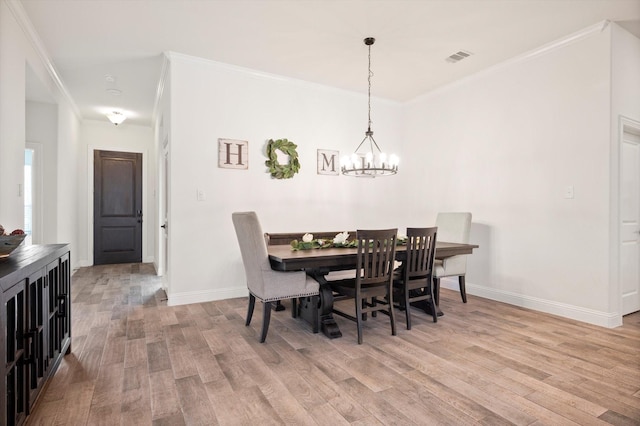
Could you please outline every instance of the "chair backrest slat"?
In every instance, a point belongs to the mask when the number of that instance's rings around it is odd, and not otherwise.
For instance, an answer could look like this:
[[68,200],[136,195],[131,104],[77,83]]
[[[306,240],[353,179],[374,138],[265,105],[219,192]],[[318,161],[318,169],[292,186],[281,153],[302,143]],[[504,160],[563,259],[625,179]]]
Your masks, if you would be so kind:
[[435,248],[437,236],[437,227],[429,228],[407,228],[407,259],[404,266],[405,280],[425,277],[430,275],[432,271],[435,254]]
[[390,283],[392,279],[393,267],[395,256],[397,233],[397,229],[388,229],[384,230],[357,230],[356,237],[358,250],[357,255],[357,264],[358,272],[356,276],[356,287],[366,286],[368,287],[377,286],[383,286]]

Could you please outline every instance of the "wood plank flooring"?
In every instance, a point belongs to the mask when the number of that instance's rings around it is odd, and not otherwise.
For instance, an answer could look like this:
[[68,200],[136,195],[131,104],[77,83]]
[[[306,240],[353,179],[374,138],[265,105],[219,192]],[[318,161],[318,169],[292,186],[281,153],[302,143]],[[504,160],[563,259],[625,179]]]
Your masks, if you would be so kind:
[[415,310],[412,331],[406,331],[403,315],[398,311],[398,336],[390,336],[388,317],[381,315],[366,322],[363,345],[357,345],[355,323],[337,317],[344,337],[333,340],[312,332],[300,319],[292,319],[289,310],[273,313],[266,344],[258,343],[262,307],[258,302],[251,327],[244,327],[247,298],[172,307],[167,307],[152,267],[144,263],[81,268],[72,277],[72,353],[67,355],[28,419],[30,425],[258,425],[274,424],[317,425],[473,425],[640,425],[640,312],[626,317],[621,328],[605,329],[471,296],[464,305],[457,292],[442,289],[441,305],[446,315],[434,324],[429,316]]

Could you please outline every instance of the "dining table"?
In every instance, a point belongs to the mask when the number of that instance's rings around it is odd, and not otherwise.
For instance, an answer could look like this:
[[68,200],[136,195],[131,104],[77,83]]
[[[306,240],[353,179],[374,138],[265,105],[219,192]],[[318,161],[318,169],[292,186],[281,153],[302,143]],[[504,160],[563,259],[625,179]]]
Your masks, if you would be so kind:
[[[266,234],[268,255],[272,269],[280,271],[298,271],[302,270],[317,280],[320,284],[319,295],[303,300],[298,304],[299,314],[305,321],[318,324],[321,331],[329,338],[335,338],[343,336],[332,314],[333,302],[333,293],[326,278],[331,271],[335,271],[355,269],[357,262],[357,248],[351,247],[337,247],[301,250],[294,250],[291,245],[281,243],[287,239],[278,238],[278,234]],[[479,247],[478,245],[437,241],[435,259],[444,259],[451,256],[472,254],[473,250]],[[406,245],[397,245],[396,250],[396,260],[402,262],[406,257]],[[440,309],[436,306],[423,306],[424,309]],[[434,292],[439,292],[439,288],[434,288]],[[268,241],[277,242],[274,244]],[[435,300],[439,300],[438,295]],[[440,310],[438,315],[442,315]]]

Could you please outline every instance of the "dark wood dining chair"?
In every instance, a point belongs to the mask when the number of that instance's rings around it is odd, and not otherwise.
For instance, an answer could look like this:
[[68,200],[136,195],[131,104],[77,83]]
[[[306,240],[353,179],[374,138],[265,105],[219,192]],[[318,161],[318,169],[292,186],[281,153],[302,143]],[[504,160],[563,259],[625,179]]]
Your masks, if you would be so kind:
[[396,271],[394,278],[394,289],[398,294],[398,300],[400,307],[405,310],[407,330],[411,330],[411,303],[421,301],[431,304],[431,310],[433,317],[433,322],[437,322],[437,313],[435,305],[434,289],[432,283],[437,231],[438,227],[428,228],[407,228],[407,236],[406,257],[400,269]]
[[[267,335],[270,319],[272,303],[284,299],[293,299],[292,316],[296,314],[295,301],[299,298],[310,296],[317,296],[319,292],[319,285],[317,281],[307,275],[304,271],[286,272],[275,271],[271,269],[266,244],[260,223],[255,212],[234,212],[232,216],[244,266],[249,294],[249,304],[245,326],[249,326],[252,318],[256,297],[263,302],[263,321],[260,342],[264,342]],[[313,332],[318,333],[318,325],[316,322],[313,326]]]
[[392,335],[396,335],[395,318],[393,306],[393,271],[396,247],[397,229],[388,229],[384,230],[360,230],[356,231],[357,249],[357,262],[354,277],[332,281],[328,281],[332,290],[336,295],[334,302],[346,299],[355,299],[355,316],[336,308],[336,304],[331,312],[356,322],[357,326],[358,345],[363,343],[363,322],[366,318],[366,313],[372,313],[372,317],[378,310],[389,316],[390,320]]

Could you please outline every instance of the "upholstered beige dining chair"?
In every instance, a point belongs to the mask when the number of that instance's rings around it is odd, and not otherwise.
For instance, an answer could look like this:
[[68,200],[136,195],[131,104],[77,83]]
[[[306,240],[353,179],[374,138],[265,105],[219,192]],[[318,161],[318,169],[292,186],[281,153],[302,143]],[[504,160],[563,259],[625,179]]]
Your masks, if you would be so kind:
[[[443,242],[464,243],[468,243],[470,230],[471,226],[472,214],[468,212],[448,212],[446,213],[438,213],[436,220],[436,226],[438,229],[438,240]],[[439,260],[435,260],[434,265],[434,292],[437,305],[439,302],[440,279],[444,277],[458,276],[459,285],[461,297],[464,303],[467,303],[465,276],[466,272],[467,255],[458,255]]]
[[[243,261],[249,293],[249,303],[246,321],[246,326],[250,325],[255,305],[255,298],[260,299],[263,303],[263,321],[260,340],[261,344],[266,340],[270,319],[272,303],[283,299],[295,299],[319,294],[319,285],[317,281],[307,276],[305,272],[283,272],[271,270],[267,249],[261,225],[255,212],[234,212],[232,218]],[[295,303],[291,313],[295,316]]]

